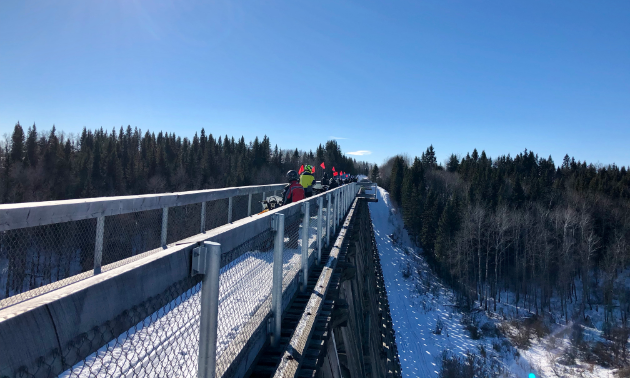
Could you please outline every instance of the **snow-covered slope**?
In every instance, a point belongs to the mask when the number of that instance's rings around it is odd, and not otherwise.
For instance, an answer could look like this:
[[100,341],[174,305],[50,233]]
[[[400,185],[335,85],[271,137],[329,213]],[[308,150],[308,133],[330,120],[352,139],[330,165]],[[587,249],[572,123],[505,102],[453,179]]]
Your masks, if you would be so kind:
[[[455,299],[451,290],[443,286],[414,247],[402,225],[402,219],[391,203],[388,193],[380,187],[378,193],[378,202],[369,204],[386,286],[403,375],[407,377],[437,377],[440,370],[441,354],[446,350],[457,356],[463,356],[469,351],[476,355],[486,354],[489,369],[507,376],[527,377],[530,369],[527,361],[514,359],[511,348],[506,341],[494,336],[483,337],[474,341],[462,323],[462,314],[455,310]],[[477,325],[493,322],[483,316],[477,315]],[[436,332],[438,323],[442,324],[442,332]]]
[[[458,310],[454,294],[448,287],[444,286],[425,261],[419,249],[415,247],[404,229],[401,217],[391,202],[387,191],[378,187],[378,202],[369,204],[386,286],[403,375],[407,377],[435,377],[439,375],[443,350],[462,358],[468,351],[480,358],[479,363],[488,376],[513,377],[613,377],[614,369],[606,369],[596,365],[579,362],[568,366],[559,362],[562,354],[568,350],[571,325],[553,325],[551,333],[541,339],[532,338],[530,348],[518,350],[507,338],[497,331],[497,326],[501,324],[509,330],[509,320],[520,319],[533,315],[525,309],[517,309],[505,303],[498,304],[498,313],[510,315],[505,317],[478,309],[469,314],[465,314]],[[435,333],[439,321],[443,326],[441,332]],[[476,340],[471,337],[473,332],[477,335]]]

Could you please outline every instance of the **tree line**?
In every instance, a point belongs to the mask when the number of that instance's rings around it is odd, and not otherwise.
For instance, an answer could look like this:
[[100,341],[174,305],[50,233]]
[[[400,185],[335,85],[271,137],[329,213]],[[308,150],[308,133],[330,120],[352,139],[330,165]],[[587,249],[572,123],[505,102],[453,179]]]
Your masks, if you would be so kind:
[[[315,151],[301,151],[297,149],[280,149],[277,145],[272,146],[268,136],[248,142],[242,137],[238,139],[226,135],[216,137],[202,129],[191,139],[167,132],[146,132],[130,126],[109,132],[102,128],[94,130],[83,129],[80,135],[75,136],[57,132],[55,126],[48,132],[39,132],[35,124],[25,130],[18,121],[10,136],[6,135],[0,146],[0,203],[12,203],[169,192],[285,182],[284,174],[291,169],[297,170],[301,164],[310,164],[317,167],[323,162],[330,171],[331,167],[353,174],[367,174],[370,165],[345,156],[336,141],[332,140],[318,146]],[[321,177],[322,170],[317,170],[317,177]]]
[[627,276],[630,259],[630,173],[627,168],[614,165],[597,166],[565,156],[561,165],[557,167],[551,157],[543,158],[527,150],[513,157],[506,155],[493,159],[475,150],[461,159],[453,154],[443,165],[437,163],[432,145],[423,154],[412,161],[406,156],[395,156],[380,167],[373,166],[371,177],[390,192],[390,196],[399,205],[407,232],[421,248],[434,269],[465,297],[469,306],[475,301],[486,310],[496,310],[496,305],[509,299],[511,305],[526,308],[536,314],[552,314],[566,321],[580,317],[587,321],[586,309],[604,311],[605,327],[626,326],[630,309],[630,290],[624,281]]

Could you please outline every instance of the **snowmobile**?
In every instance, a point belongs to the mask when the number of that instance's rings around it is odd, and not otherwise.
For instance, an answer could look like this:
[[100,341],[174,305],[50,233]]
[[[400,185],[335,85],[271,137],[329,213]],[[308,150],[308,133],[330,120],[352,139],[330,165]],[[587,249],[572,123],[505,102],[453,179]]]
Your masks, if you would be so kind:
[[322,185],[321,181],[315,181],[312,186],[313,192],[314,195],[319,194],[328,190],[328,185]]
[[258,214],[260,214],[273,210],[281,206],[283,201],[282,197],[275,195],[266,198],[265,200],[261,201],[262,206],[263,210]]

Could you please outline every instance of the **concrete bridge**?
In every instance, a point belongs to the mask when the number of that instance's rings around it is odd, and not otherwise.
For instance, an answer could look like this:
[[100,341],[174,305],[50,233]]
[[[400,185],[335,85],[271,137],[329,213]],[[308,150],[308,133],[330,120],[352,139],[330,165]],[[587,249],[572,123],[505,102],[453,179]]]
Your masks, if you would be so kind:
[[350,184],[259,215],[260,201],[284,188],[282,184],[151,195],[101,198],[8,205],[0,205],[0,377],[132,377],[397,377],[400,370],[378,255],[374,242],[367,202],[375,199],[375,186],[368,182]]

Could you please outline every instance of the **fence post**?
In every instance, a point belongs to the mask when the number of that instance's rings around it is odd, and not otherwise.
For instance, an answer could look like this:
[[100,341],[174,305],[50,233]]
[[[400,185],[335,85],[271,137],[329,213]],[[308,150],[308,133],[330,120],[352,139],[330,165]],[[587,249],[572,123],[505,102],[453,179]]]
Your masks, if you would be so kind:
[[206,229],[205,230],[206,214],[206,201],[202,202],[201,215],[200,229],[200,233],[205,233]]
[[332,194],[332,202],[333,200],[332,209],[332,217],[331,215],[333,235],[336,235],[336,229],[337,209],[337,190],[335,189]]
[[341,194],[342,192],[342,188],[339,188],[337,192],[337,208],[336,206],[337,214],[337,218],[336,223],[338,228],[340,225],[341,213],[342,209],[341,206],[342,202],[342,198]]
[[248,216],[251,216],[251,212],[252,198],[252,193],[250,193],[248,197]]
[[284,214],[274,214],[272,217],[272,227],[276,232],[274,240],[273,278],[272,295],[273,330],[271,342],[272,347],[278,347],[281,334],[282,302],[283,267],[284,228]]
[[97,223],[95,244],[94,261],[94,275],[100,274],[101,272],[102,255],[104,234],[104,226],[105,216],[97,217]]
[[323,205],[323,198],[321,195],[318,199],[318,205],[317,228],[317,265],[321,264],[322,237],[322,227]]
[[168,207],[164,207],[163,209],[162,220],[161,241],[162,248],[166,248],[167,247],[167,243],[168,213]]
[[265,201],[266,199],[266,194],[263,190],[262,195],[262,201]]
[[351,205],[352,201],[352,184],[350,184],[348,185],[347,194],[347,201],[346,206],[348,210]]
[[226,222],[231,223],[232,221],[232,213],[233,201],[233,197],[229,197],[228,210],[228,221]]
[[326,245],[328,248],[330,241],[330,221],[332,208],[331,207],[331,195],[329,192],[327,195],[326,220]]
[[202,281],[201,300],[200,327],[198,369],[198,378],[214,378],[216,373],[216,349],[217,335],[218,313],[219,279],[220,266],[221,260],[221,244],[206,241],[201,248],[205,248],[205,274]]
[[302,252],[301,256],[302,270],[302,284],[301,291],[305,293],[308,280],[308,256],[309,228],[310,210],[310,206],[309,202],[303,202],[302,209],[304,212],[302,226]]
[[339,226],[339,213],[341,209],[339,206],[340,199],[339,194],[339,190],[341,189],[337,189],[335,192],[335,233],[337,233],[337,226]]

